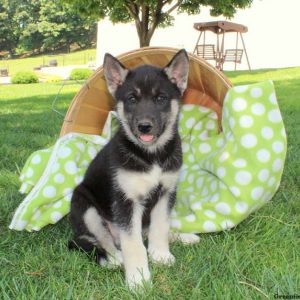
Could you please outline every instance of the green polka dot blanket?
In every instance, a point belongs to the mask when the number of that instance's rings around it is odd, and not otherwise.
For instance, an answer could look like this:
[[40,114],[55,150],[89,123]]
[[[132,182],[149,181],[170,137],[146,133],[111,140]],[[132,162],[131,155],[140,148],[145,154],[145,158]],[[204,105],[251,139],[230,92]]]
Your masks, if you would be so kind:
[[[213,232],[229,229],[237,225],[251,213],[259,208],[272,198],[279,186],[283,170],[287,146],[285,130],[275,94],[273,83],[269,81],[251,85],[237,86],[229,90],[224,100],[222,116],[222,132],[218,133],[217,115],[214,111],[200,106],[189,104],[183,105],[180,116],[179,128],[182,139],[183,157],[184,162],[180,174],[178,189],[177,203],[171,215],[171,224],[173,229],[182,232],[192,232],[196,233]],[[89,163],[107,142],[116,129],[117,123],[115,113],[111,112],[106,122],[102,136],[70,133],[60,138],[53,147],[33,153],[26,162],[20,176],[21,184],[20,192],[28,194],[15,212],[10,228],[17,230],[37,231],[47,225],[55,223],[68,214],[73,188],[81,181]]]

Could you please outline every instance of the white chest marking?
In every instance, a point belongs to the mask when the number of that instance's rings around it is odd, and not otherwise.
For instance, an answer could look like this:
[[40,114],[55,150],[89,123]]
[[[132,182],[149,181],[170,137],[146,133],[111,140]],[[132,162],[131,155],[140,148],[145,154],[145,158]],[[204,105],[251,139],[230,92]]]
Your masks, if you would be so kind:
[[118,185],[125,194],[127,198],[137,201],[141,197],[148,195],[151,190],[156,187],[160,184],[166,189],[170,191],[175,188],[178,176],[178,172],[163,172],[161,168],[157,165],[154,165],[149,172],[144,172],[130,171],[122,169],[118,170],[116,177],[117,183]]

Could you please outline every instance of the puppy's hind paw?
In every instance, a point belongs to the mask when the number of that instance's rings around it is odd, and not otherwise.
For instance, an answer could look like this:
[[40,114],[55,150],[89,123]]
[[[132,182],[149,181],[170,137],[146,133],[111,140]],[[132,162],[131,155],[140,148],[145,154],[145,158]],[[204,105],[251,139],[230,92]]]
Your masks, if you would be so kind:
[[168,251],[150,250],[149,251],[149,256],[152,262],[160,264],[168,265],[170,266],[174,264],[175,262],[175,257]]
[[189,245],[199,243],[200,239],[201,238],[197,235],[192,233],[171,233],[170,232],[169,237],[170,242],[179,241],[186,245]]

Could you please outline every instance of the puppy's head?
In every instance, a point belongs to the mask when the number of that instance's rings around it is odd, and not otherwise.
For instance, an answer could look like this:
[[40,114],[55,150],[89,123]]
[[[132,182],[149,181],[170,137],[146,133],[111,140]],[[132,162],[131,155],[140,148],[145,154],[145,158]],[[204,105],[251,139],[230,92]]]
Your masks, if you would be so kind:
[[107,83],[108,89],[117,102],[117,113],[125,132],[129,139],[140,146],[151,151],[159,148],[166,144],[166,142],[172,138],[176,131],[179,108],[179,102],[187,84],[189,65],[188,57],[185,50],[180,50],[172,59],[166,67],[162,68],[149,65],[144,65],[131,69],[127,69],[114,57],[109,54],[105,54],[104,65],[104,73]]

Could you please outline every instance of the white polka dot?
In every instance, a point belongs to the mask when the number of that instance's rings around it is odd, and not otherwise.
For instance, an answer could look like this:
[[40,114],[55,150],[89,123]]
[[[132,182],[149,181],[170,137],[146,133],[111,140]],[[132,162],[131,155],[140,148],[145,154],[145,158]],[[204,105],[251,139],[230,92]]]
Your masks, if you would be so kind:
[[219,148],[223,146],[225,142],[223,138],[219,138],[216,143],[217,147],[219,147]]
[[255,103],[251,106],[251,110],[254,115],[258,115],[259,116],[265,113],[265,106],[263,104],[259,103]]
[[26,226],[28,223],[27,221],[23,220],[17,220],[17,221],[13,228],[19,230],[23,230]]
[[211,120],[206,123],[206,127],[209,131],[210,130],[214,129],[216,124],[215,123],[215,122]]
[[267,181],[270,175],[270,173],[268,169],[262,169],[260,172],[259,170],[258,177],[261,182],[263,182]]
[[192,204],[191,207],[192,209],[197,210],[201,210],[202,209],[202,205],[201,202],[196,202]]
[[241,141],[240,141],[242,146],[246,148],[251,148],[255,147],[257,143],[257,139],[255,135],[250,133],[248,134],[246,134],[242,136]]
[[190,148],[189,144],[185,143],[182,144],[182,149],[183,153],[184,153],[188,152]]
[[214,112],[211,113],[207,116],[212,119],[217,120],[218,118],[217,114]]
[[216,173],[218,177],[224,177],[226,175],[226,171],[224,167],[220,167],[218,168]]
[[38,221],[41,215],[41,212],[38,208],[34,213],[32,217],[32,220],[36,221],[37,219]]
[[197,179],[196,184],[199,189],[202,185],[203,183],[203,178],[201,177]]
[[236,171],[235,180],[236,182],[241,185],[248,185],[252,180],[252,176],[250,172],[246,171],[238,171],[237,173]]
[[205,113],[209,112],[211,110],[203,106],[198,106],[199,111]]
[[196,164],[192,166],[191,170],[200,170],[200,166]]
[[236,203],[235,206],[236,211],[243,214],[244,213],[248,210],[248,204],[246,202],[240,201]]
[[64,182],[65,180],[65,178],[63,174],[59,173],[60,174],[56,174],[54,177],[54,180],[55,182],[60,184]]
[[223,230],[227,230],[232,228],[234,227],[234,223],[230,220],[227,219],[227,220],[222,221],[221,224],[220,224]]
[[245,99],[241,98],[237,97],[239,98],[234,99],[232,103],[232,106],[235,111],[241,111],[245,109],[246,109],[247,105],[247,103]]
[[282,170],[283,163],[282,159],[279,158],[277,159],[273,162],[272,168],[273,172],[278,172]]
[[204,213],[207,217],[211,218],[215,218],[216,217],[216,213],[214,211],[210,210],[205,210]]
[[188,177],[188,181],[191,185],[193,183],[194,179],[194,175],[192,174],[191,173]]
[[83,152],[85,149],[85,144],[80,142],[76,142],[76,146],[80,149],[79,150]]
[[258,98],[262,96],[262,89],[260,88],[253,88],[250,93],[253,98]]
[[202,128],[202,124],[203,126],[202,122],[197,122],[197,123],[194,127],[195,130],[201,130]]
[[196,121],[195,118],[192,117],[188,119],[185,123],[186,127],[189,129],[190,129],[194,126]]
[[192,104],[184,104],[182,107],[183,111],[189,111],[194,110],[192,109],[196,106]]
[[70,161],[66,162],[64,166],[65,170],[67,173],[72,175],[76,173],[77,171],[77,167],[74,161]]
[[82,176],[76,176],[75,178],[75,182],[77,185],[81,183],[84,177]]
[[228,159],[230,155],[229,152],[225,151],[227,152],[224,152],[220,155],[219,160],[221,162],[222,162]]
[[182,226],[180,221],[175,219],[173,220],[171,220],[171,226],[174,228],[181,229],[181,225]]
[[276,179],[273,175],[269,180],[268,182],[268,186],[270,187],[274,185],[276,181]]
[[274,92],[270,94],[269,99],[270,103],[275,104],[277,103],[276,98],[276,96]]
[[216,227],[215,223],[211,221],[205,221],[203,224],[203,228],[205,232],[212,232],[216,231],[217,228]]
[[251,192],[251,198],[256,201],[257,200],[259,200],[262,196],[264,192],[264,188],[260,186],[253,188]]
[[267,127],[263,127],[261,130],[261,133],[264,138],[269,140],[270,138],[271,140],[274,134],[273,129],[271,127],[265,126]]
[[199,151],[202,153],[207,153],[211,151],[211,146],[209,144],[205,143],[201,143],[199,147]]
[[234,186],[230,186],[229,188],[233,195],[236,197],[240,196],[241,192],[240,194],[240,189],[238,187]]
[[92,159],[96,156],[97,152],[97,150],[93,147],[89,147],[88,149],[88,153],[89,155]]
[[191,214],[185,217],[186,222],[187,221],[190,222],[194,222],[196,219],[195,215],[193,214]]
[[53,186],[46,186],[43,190],[43,196],[45,196],[47,198],[51,198],[55,197],[57,192],[56,193],[56,188]]
[[242,168],[247,166],[247,163],[245,159],[240,158],[235,160],[234,160],[232,164],[236,167],[238,168]]
[[31,178],[32,177],[34,173],[32,168],[29,167],[26,172],[26,176],[27,178]]
[[62,200],[58,200],[60,201],[56,201],[53,206],[55,208],[60,208],[62,205]]
[[281,153],[284,149],[284,145],[283,143],[279,141],[276,141],[272,144],[272,148],[274,152],[278,154]]
[[248,88],[248,85],[240,85],[242,86],[238,86],[234,87],[234,91],[237,93],[241,93],[245,92]]
[[41,161],[41,156],[37,154],[35,155],[33,156],[35,157],[33,157],[31,162],[34,164],[39,164]]
[[60,168],[60,164],[57,162],[53,165],[52,169],[52,173],[56,173]]
[[273,123],[279,123],[281,121],[281,117],[280,112],[278,109],[275,109],[271,110],[268,114],[268,119]]
[[221,202],[215,205],[215,209],[221,214],[224,215],[228,215],[231,211],[230,207],[227,203],[223,202]]
[[208,137],[208,131],[206,130],[202,132],[198,135],[198,138],[202,140],[206,140]]
[[51,218],[53,222],[57,222],[58,221],[63,217],[61,213],[59,212],[54,212],[51,214]]
[[205,187],[202,189],[201,196],[206,196],[208,193],[208,189]]
[[230,129],[233,129],[235,125],[235,121],[233,117],[230,117],[229,120],[229,125]]
[[196,162],[195,161],[193,153],[192,155],[191,153],[188,157],[188,161],[192,163]]
[[251,116],[247,115],[244,115],[240,117],[239,122],[240,126],[244,128],[248,128],[252,126],[253,124],[253,118]]
[[219,201],[219,194],[217,193],[215,194],[210,198],[209,202],[213,202],[212,203]]
[[71,149],[68,147],[64,147],[60,149],[58,153],[58,155],[60,158],[64,158],[68,157],[71,153]]
[[270,152],[268,150],[264,149],[260,149],[259,152],[258,150],[256,156],[259,161],[263,163],[265,163],[269,161],[270,159]]
[[215,181],[213,181],[210,186],[210,189],[214,192],[217,188],[217,182]]
[[73,189],[71,188],[65,188],[63,191],[63,195],[65,196],[73,193]]

